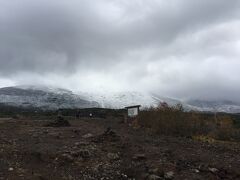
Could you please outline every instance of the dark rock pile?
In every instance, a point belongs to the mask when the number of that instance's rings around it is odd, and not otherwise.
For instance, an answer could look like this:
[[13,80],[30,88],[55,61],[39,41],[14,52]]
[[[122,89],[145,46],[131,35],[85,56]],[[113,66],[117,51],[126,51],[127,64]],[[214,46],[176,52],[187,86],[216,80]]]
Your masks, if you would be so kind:
[[114,142],[118,142],[120,140],[120,136],[115,133],[117,132],[114,132],[111,128],[107,128],[104,133],[100,135],[93,139],[93,142],[100,143],[104,142],[105,141]]
[[71,126],[71,125],[68,120],[64,119],[62,116],[58,116],[57,120],[56,120],[45,125],[47,127],[67,127]]

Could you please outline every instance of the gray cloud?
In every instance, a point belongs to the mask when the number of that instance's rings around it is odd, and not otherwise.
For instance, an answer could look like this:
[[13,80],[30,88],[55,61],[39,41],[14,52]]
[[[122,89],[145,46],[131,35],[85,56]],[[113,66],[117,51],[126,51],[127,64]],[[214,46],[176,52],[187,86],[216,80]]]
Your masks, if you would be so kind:
[[92,1],[86,0],[60,1],[54,0],[50,2],[46,0],[37,1],[25,0],[20,1],[16,0],[8,1],[0,0],[0,82],[2,86],[11,82],[14,84],[35,83],[51,84],[78,90],[93,90],[100,87],[104,89],[123,90],[141,90],[155,92],[160,94],[182,98],[221,98],[236,99],[237,93],[240,89],[238,85],[240,74],[238,70],[240,66],[239,60],[240,38],[239,30],[240,26],[240,2],[236,0],[231,1],[221,0],[180,0],[161,1],[153,0],[148,1],[140,0],[127,1],[123,0],[106,0]]

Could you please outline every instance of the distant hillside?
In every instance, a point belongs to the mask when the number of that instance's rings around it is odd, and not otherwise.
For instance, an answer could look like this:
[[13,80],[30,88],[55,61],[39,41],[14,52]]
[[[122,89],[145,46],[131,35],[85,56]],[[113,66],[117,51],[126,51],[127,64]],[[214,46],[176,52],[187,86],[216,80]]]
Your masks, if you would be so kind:
[[54,88],[37,87],[33,86],[18,86],[14,87],[9,87],[1,88],[0,91],[0,103],[13,106],[26,107],[34,107],[44,109],[49,109],[70,108],[82,108],[99,107],[98,103],[97,102],[89,101],[83,99],[78,95],[74,94],[70,91],[62,89]]
[[138,104],[143,107],[156,107],[159,103],[164,102],[168,103],[171,106],[181,103],[183,105],[184,109],[188,111],[191,110],[209,112],[219,112],[236,113],[240,113],[240,103],[229,101],[214,101],[192,100],[183,101],[172,98],[165,97],[155,94],[139,92],[133,92],[129,91],[125,92],[118,92],[96,93],[82,92],[74,93],[68,90],[59,88],[53,88],[40,86],[17,86],[11,87],[0,88],[0,103],[12,106],[19,107],[25,107],[38,108],[48,110],[52,110],[62,108],[70,109],[79,108],[91,108],[96,107],[105,108],[120,109],[129,106]]
[[218,112],[235,113],[240,113],[240,103],[235,102],[226,100],[218,101],[212,101],[194,100],[189,100],[184,103],[188,104],[190,106],[194,107],[198,110],[201,111]]

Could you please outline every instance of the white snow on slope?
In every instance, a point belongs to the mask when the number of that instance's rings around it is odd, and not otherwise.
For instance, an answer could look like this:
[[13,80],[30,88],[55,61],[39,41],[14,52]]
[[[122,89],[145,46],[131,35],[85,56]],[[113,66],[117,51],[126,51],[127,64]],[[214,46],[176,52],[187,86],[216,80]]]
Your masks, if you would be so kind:
[[72,108],[86,108],[97,107],[118,109],[133,105],[141,105],[142,108],[151,106],[156,107],[159,103],[164,102],[168,103],[171,106],[181,103],[186,111],[191,110],[200,111],[217,112],[240,113],[240,103],[236,103],[229,101],[211,101],[193,100],[183,101],[172,98],[164,97],[155,94],[140,92],[132,92],[128,91],[124,92],[104,92],[98,93],[80,92],[74,93],[71,91],[64,89],[51,87],[39,86],[17,86],[13,87],[0,88],[0,103],[14,106],[29,107],[36,107],[44,109]]
[[74,94],[70,91],[62,89],[56,88],[37,87],[35,86],[15,86],[17,87],[12,87],[0,88],[0,103],[1,103],[14,106],[29,107],[34,107],[44,109],[49,109],[54,110],[52,109],[67,108],[80,108],[99,107],[99,105],[95,102],[93,102],[87,101],[83,99],[78,95]]
[[101,107],[106,108],[123,108],[127,106],[137,105],[141,105],[143,107],[157,106],[158,105],[160,100],[158,99],[153,98],[153,96],[147,93],[137,92],[126,92],[110,93],[106,94],[102,93],[91,93],[79,92],[78,94],[85,99],[89,101],[94,101],[98,102]]

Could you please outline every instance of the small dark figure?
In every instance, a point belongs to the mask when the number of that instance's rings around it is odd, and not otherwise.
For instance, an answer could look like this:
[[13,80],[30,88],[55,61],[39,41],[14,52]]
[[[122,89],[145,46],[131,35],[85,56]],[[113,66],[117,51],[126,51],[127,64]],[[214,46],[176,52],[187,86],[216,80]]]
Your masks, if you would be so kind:
[[78,110],[76,114],[76,118],[79,119],[80,117],[80,111]]
[[62,111],[60,110],[58,110],[58,114],[57,116],[58,120],[60,118],[62,118]]

